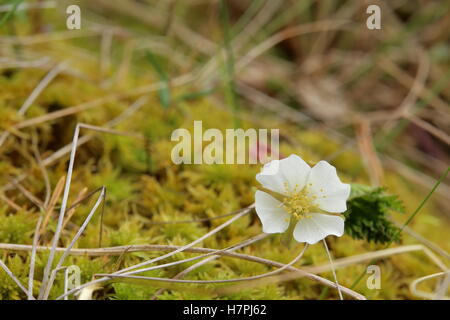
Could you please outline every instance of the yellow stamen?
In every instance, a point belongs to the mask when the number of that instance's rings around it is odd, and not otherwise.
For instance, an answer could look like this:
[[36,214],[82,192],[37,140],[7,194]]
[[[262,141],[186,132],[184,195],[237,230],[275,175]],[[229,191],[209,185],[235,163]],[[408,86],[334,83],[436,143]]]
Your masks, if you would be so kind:
[[307,186],[300,190],[299,185],[296,185],[293,190],[290,189],[288,184],[286,181],[284,185],[286,191],[286,195],[283,200],[282,207],[297,220],[312,217],[307,213],[311,213],[316,208],[315,201],[317,197],[309,193]]

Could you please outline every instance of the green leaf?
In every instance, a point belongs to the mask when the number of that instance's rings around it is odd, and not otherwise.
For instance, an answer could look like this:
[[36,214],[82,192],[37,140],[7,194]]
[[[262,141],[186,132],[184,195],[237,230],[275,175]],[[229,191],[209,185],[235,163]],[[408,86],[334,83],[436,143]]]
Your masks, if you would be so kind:
[[158,75],[160,79],[161,82],[163,82],[163,86],[162,87],[159,91],[159,98],[162,105],[166,110],[170,105],[171,98],[170,93],[170,89],[169,80],[168,76],[160,64],[157,58],[149,51],[147,51],[147,57],[149,62],[152,66]]
[[350,197],[347,203],[347,211],[342,214],[346,217],[345,226],[345,232],[355,239],[364,239],[369,242],[382,243],[397,242],[401,239],[399,229],[389,220],[387,216],[390,211],[404,212],[404,208],[402,203],[397,196],[387,194],[385,189],[380,187],[372,187],[353,183]]

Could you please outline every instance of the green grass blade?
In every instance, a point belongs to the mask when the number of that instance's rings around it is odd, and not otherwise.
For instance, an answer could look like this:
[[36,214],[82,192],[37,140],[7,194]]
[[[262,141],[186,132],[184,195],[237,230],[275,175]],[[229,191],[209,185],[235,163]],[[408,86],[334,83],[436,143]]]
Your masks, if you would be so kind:
[[147,59],[150,64],[158,75],[160,79],[160,80],[163,84],[162,88],[160,89],[158,93],[160,102],[161,102],[162,106],[166,109],[170,106],[171,99],[170,90],[169,78],[163,67],[161,65],[155,55],[149,51],[147,51]]
[[17,10],[19,5],[24,1],[22,0],[16,0],[13,5],[12,9],[5,14],[3,16],[0,21],[0,28],[4,26],[9,19],[14,15]]

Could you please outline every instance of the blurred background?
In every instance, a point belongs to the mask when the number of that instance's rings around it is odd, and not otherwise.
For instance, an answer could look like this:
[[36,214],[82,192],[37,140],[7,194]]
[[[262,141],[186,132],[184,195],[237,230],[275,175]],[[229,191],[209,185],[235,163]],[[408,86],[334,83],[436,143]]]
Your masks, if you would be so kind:
[[[93,200],[84,200],[89,192],[105,184],[108,189],[104,222],[97,218],[77,245],[82,248],[98,247],[99,226],[104,223],[103,246],[156,243],[184,244],[200,236],[225,219],[211,219],[252,204],[257,166],[175,166],[170,159],[172,130],[182,127],[191,130],[195,119],[204,121],[204,128],[280,128],[281,155],[298,154],[312,162],[324,159],[338,167],[345,181],[385,187],[404,202],[407,214],[392,213],[392,222],[400,225],[415,211],[450,164],[450,1],[404,0],[377,1],[303,0],[101,0],[91,1],[1,0],[0,6],[0,243],[30,245],[39,213],[45,214],[40,244],[49,244],[53,233],[74,129],[79,122],[146,136],[144,140],[82,130],[69,202],[78,204],[68,216],[60,245],[65,246],[91,208]],[[402,245],[421,244],[448,264],[450,244],[450,180],[447,176],[405,231]],[[411,292],[409,285],[413,280],[441,270],[420,250],[382,259],[382,290],[369,290],[363,281],[353,289],[372,299],[412,299],[424,297]],[[337,294],[307,280],[301,280],[252,288],[225,297],[239,299],[336,299]],[[157,292],[161,288],[114,284],[97,291],[96,299],[212,298],[207,294],[173,290]],[[191,276],[197,279],[225,278],[262,273],[267,266],[254,267],[251,262],[228,259],[203,266]],[[84,282],[94,274],[141,261],[155,253],[134,253],[119,257],[70,257],[82,268]],[[253,215],[202,244],[208,247],[222,247],[260,232],[259,222]],[[335,259],[382,249],[383,246],[347,237],[329,240]],[[270,238],[244,252],[286,262],[293,253],[273,248],[279,239]],[[27,252],[17,253],[5,244],[0,257],[26,281]],[[357,263],[337,271],[342,284],[350,287],[366,266]],[[0,299],[24,298],[0,272]],[[310,249],[302,264],[315,265],[327,262],[322,248]],[[376,4],[380,9],[380,29],[368,29],[368,6]],[[69,29],[75,21],[67,6],[76,4],[80,9],[80,28]],[[37,280],[42,274],[46,252],[41,255],[36,264]],[[424,291],[434,290],[437,279],[421,284]],[[180,270],[159,272],[158,276],[173,277]],[[204,220],[183,224],[157,224],[194,219]],[[58,284],[51,296],[56,298],[63,288]]]

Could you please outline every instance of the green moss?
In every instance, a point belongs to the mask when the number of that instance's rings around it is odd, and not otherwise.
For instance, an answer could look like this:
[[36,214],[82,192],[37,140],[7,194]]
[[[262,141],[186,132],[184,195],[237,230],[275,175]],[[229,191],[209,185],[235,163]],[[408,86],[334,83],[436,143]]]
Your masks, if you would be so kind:
[[[93,134],[93,139],[78,148],[69,204],[85,189],[91,191],[104,185],[108,189],[103,220],[103,246],[118,246],[138,244],[168,244],[183,245],[196,239],[229,218],[207,220],[254,203],[255,177],[261,165],[190,165],[176,166],[169,157],[174,143],[169,140],[173,129],[182,127],[192,130],[193,120],[203,120],[204,128],[233,129],[233,113],[218,104],[206,94],[194,95],[199,89],[188,85],[181,88],[171,88],[171,99],[169,108],[158,92],[150,92],[147,103],[128,120],[115,127],[119,131],[141,133],[146,140],[81,130],[83,134]],[[37,48],[57,61],[72,57],[70,67],[78,72],[59,74],[38,97],[24,117],[18,116],[16,112],[45,74],[43,70],[24,68],[0,73],[0,130],[9,129],[20,121],[71,107],[128,89],[135,89],[159,78],[151,67],[142,67],[144,59],[133,59],[131,70],[123,79],[110,78],[111,82],[101,82],[98,68],[96,40],[75,40],[62,42],[53,42]],[[0,183],[5,186],[14,177],[25,174],[24,186],[42,200],[45,196],[45,185],[31,148],[31,137],[37,134],[39,150],[44,158],[70,142],[76,122],[84,122],[101,126],[123,112],[137,97],[133,95],[113,99],[90,109],[23,129],[20,135],[11,135],[2,147],[0,155]],[[341,152],[344,147],[322,131],[287,123],[261,111],[256,120],[243,101],[240,106],[243,128],[279,128],[283,136],[280,148],[284,157],[294,152],[311,162],[331,157],[343,180],[349,183],[369,183],[359,153],[349,150]],[[351,206],[345,235],[338,239],[330,236],[329,245],[336,259],[378,250],[384,246],[353,238],[388,242],[394,238],[387,216],[388,209],[394,221],[403,221],[405,216],[393,212],[393,202],[376,190],[359,195],[360,202]],[[363,280],[355,289],[373,299],[394,299],[413,298],[407,287],[411,280],[439,270],[422,253],[414,252],[386,258],[379,264],[382,271],[382,290],[369,290]],[[40,212],[23,194],[14,189],[4,194],[24,209],[17,212],[3,203],[0,209],[0,243],[29,244]],[[223,299],[318,299],[324,286],[303,278],[274,285],[258,287],[219,297]],[[83,282],[90,280],[97,273],[108,273],[159,256],[161,252],[138,252],[106,257],[70,257],[64,265],[77,264],[81,269]],[[260,264],[229,258],[219,258],[186,275],[186,279],[228,279],[259,274],[273,269]],[[261,232],[261,224],[253,213],[240,219],[217,234],[202,242],[199,246],[221,248],[238,243]],[[449,251],[448,224],[439,214],[439,207],[431,202],[413,221],[414,230]],[[290,249],[280,246],[280,236],[273,235],[239,252],[287,263],[296,256],[302,245],[295,245]],[[413,211],[426,191],[405,181],[397,172],[386,170],[385,180],[390,194],[398,194],[405,204],[405,213]],[[99,299],[150,299],[159,287],[124,283],[108,284],[94,296]],[[62,236],[60,245],[67,245],[94,204],[96,196],[81,203]],[[1,257],[16,275],[26,284],[29,255],[2,250]],[[96,248],[99,240],[100,220],[99,211],[76,245],[80,248]],[[219,298],[186,286],[186,290],[167,289],[158,299],[194,299]],[[21,299],[26,298],[4,272],[0,270],[0,299]],[[310,266],[327,263],[327,256],[321,245],[310,246],[298,265]],[[337,271],[341,283],[349,287],[364,270],[365,265],[352,265]],[[47,167],[52,189],[66,173],[68,156]],[[351,224],[355,211],[359,215],[383,215],[382,225]],[[49,253],[39,252],[36,263],[35,294]],[[172,277],[193,263],[164,269],[149,275],[161,277]],[[55,228],[56,210],[40,243],[49,245]],[[59,273],[51,297],[55,298],[63,291],[63,274]],[[403,235],[403,244],[418,243],[411,236]],[[171,257],[168,261],[194,256],[184,253]],[[337,293],[331,289],[324,298],[337,298]],[[29,26],[25,23],[17,30],[25,35]],[[176,223],[200,218],[202,222]],[[114,62],[112,71],[117,72],[119,66]],[[433,282],[425,284],[426,289],[432,289]],[[324,277],[332,279],[331,273],[323,273]],[[191,95],[196,99],[177,99]],[[369,213],[368,207],[377,209]]]
[[6,212],[8,211],[7,207],[2,207],[0,210],[0,242],[7,243],[13,243],[30,244],[30,237],[34,231],[36,221],[32,215],[28,213],[22,211],[15,214],[7,214]]

